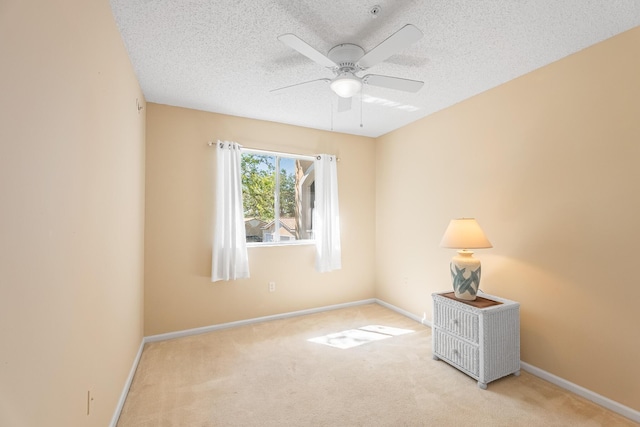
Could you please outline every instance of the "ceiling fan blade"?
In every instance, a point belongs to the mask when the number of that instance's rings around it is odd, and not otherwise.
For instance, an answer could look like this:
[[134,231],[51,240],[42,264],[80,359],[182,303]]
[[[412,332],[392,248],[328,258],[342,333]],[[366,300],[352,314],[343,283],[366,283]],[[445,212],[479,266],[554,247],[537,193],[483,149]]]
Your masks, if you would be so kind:
[[425,82],[420,81],[380,75],[369,74],[363,77],[362,80],[364,84],[392,89],[409,92],[416,92],[421,89]]
[[277,38],[279,40],[288,46],[317,63],[323,66],[331,68],[339,66],[337,64],[327,57],[293,34],[288,33],[288,34],[281,35]]
[[270,92],[275,92],[292,88],[297,86],[304,85],[316,82],[322,81],[326,82],[330,82],[331,80],[327,78],[323,78],[319,79],[298,83],[291,85],[270,90]]
[[346,98],[339,96],[337,96],[338,100],[337,111],[340,112],[345,112],[350,110],[351,109],[352,101],[352,97]]
[[422,38],[423,34],[418,28],[410,24],[409,23],[390,36],[363,56],[358,62],[359,67],[363,69],[369,68],[374,65],[384,60]]

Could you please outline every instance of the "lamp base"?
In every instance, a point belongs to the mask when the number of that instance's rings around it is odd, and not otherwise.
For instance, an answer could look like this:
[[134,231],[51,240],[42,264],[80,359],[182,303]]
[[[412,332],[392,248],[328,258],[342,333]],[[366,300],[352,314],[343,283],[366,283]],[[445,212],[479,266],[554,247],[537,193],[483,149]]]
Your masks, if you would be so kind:
[[481,264],[479,260],[473,257],[473,252],[466,250],[459,250],[457,255],[452,258],[450,265],[450,269],[455,297],[462,300],[472,301],[476,299],[477,292],[479,287],[481,272]]

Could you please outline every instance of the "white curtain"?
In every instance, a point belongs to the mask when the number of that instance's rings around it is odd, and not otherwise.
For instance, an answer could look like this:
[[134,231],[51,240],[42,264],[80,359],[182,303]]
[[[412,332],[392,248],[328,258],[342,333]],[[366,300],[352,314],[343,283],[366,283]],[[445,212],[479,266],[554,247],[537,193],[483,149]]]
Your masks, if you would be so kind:
[[320,272],[326,272],[341,269],[341,261],[340,226],[338,195],[336,157],[324,154],[316,157],[314,166],[315,172],[315,197],[314,220],[313,226],[316,244],[316,269]]
[[212,267],[212,281],[241,279],[249,277],[249,270],[244,221],[242,194],[241,159],[241,146],[234,142],[218,141],[216,148],[216,209],[213,240]]

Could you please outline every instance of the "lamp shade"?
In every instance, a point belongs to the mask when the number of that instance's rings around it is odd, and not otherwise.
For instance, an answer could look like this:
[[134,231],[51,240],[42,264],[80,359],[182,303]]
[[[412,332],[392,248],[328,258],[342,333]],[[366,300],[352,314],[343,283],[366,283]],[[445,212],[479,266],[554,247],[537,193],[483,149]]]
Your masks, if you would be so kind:
[[359,92],[362,87],[362,83],[360,79],[353,75],[348,74],[344,74],[335,78],[330,85],[331,89],[339,96],[345,98],[349,98]]
[[487,238],[475,218],[461,218],[451,220],[441,240],[440,246],[445,248],[462,249],[472,249],[491,248],[492,245]]

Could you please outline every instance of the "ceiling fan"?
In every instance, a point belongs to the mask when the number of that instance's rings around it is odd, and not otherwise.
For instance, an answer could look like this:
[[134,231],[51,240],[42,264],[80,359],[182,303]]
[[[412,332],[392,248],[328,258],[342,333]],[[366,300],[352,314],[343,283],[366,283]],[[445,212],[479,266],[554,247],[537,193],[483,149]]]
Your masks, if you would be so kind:
[[364,49],[355,44],[348,43],[340,44],[330,49],[327,55],[322,54],[304,41],[293,34],[285,34],[278,37],[280,41],[317,63],[333,71],[335,75],[334,79],[324,78],[308,81],[271,90],[273,92],[291,88],[297,86],[320,81],[325,81],[329,83],[331,88],[339,97],[338,111],[345,111],[351,109],[351,98],[360,91],[364,84],[409,92],[416,92],[423,86],[424,82],[396,77],[372,74],[368,74],[360,77],[356,73],[365,70],[385,60],[396,53],[422,38],[423,34],[417,27],[407,24],[371,50],[365,53]]

